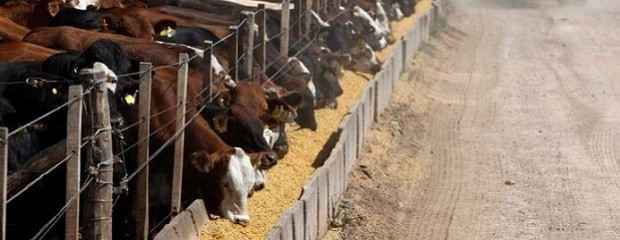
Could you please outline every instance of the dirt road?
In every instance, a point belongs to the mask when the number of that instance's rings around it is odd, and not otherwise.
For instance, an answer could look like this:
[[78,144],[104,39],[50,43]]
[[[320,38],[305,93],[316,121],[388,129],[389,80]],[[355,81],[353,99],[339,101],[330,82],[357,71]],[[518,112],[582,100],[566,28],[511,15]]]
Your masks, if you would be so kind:
[[370,133],[364,153],[355,169],[337,222],[345,225],[338,231],[329,232],[328,239],[620,239],[620,7],[620,1],[614,0],[503,0],[454,0],[455,7],[442,31],[427,45],[415,60],[414,73],[400,81],[391,105],[384,118]]

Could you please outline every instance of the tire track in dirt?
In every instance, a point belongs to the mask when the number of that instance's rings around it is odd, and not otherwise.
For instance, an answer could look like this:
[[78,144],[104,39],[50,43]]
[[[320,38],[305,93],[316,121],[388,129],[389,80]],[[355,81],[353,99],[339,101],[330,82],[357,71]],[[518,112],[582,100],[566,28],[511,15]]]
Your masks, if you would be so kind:
[[[409,235],[415,235],[421,239],[427,239],[433,236],[442,236],[446,239],[450,238],[453,228],[460,232],[470,232],[470,238],[483,231],[479,231],[478,226],[472,223],[478,215],[483,215],[490,208],[484,194],[462,194],[463,186],[470,182],[472,170],[478,167],[480,163],[469,159],[472,155],[462,153],[462,149],[475,146],[482,138],[475,129],[488,123],[493,119],[495,105],[493,101],[487,101],[487,97],[483,92],[492,89],[497,76],[495,67],[485,70],[491,63],[497,42],[499,33],[495,32],[485,31],[487,22],[483,21],[481,16],[476,16],[478,21],[473,21],[472,25],[482,26],[470,35],[475,36],[482,36],[467,39],[459,55],[464,57],[456,58],[445,65],[453,68],[445,79],[440,79],[438,83],[433,84],[431,92],[441,92],[444,96],[437,98],[435,93],[435,102],[431,107],[429,132],[428,147],[421,150],[422,154],[427,153],[431,163],[429,178],[425,189],[411,188],[406,196],[419,195],[419,198],[411,198],[404,205],[414,202],[423,207],[414,210],[418,213],[413,216],[401,212],[401,216],[406,216],[411,226],[420,223],[424,224],[414,229]],[[493,159],[497,155],[488,153],[486,149],[478,149],[472,148],[475,156],[485,159]],[[490,181],[474,184],[475,188],[467,191],[476,192],[481,192],[492,187]],[[461,202],[467,202],[466,206],[462,206]],[[450,98],[450,102],[441,101]],[[487,164],[499,164],[495,161]],[[403,217],[398,220],[405,221]]]
[[[541,0],[539,4],[510,9],[460,6],[448,19],[448,25],[415,60],[416,64],[409,80],[401,81],[385,117],[369,136],[367,146],[384,149],[378,157],[372,151],[365,153],[359,163],[376,172],[373,178],[360,178],[359,170],[354,171],[350,190],[346,195],[350,212],[360,218],[345,226],[340,238],[348,239],[620,239],[620,187],[619,161],[620,85],[616,79],[619,74],[620,50],[618,42],[620,19],[620,2],[572,1]],[[596,44],[609,44],[602,49]],[[389,146],[373,146],[389,142]],[[383,156],[399,156],[394,160]]]

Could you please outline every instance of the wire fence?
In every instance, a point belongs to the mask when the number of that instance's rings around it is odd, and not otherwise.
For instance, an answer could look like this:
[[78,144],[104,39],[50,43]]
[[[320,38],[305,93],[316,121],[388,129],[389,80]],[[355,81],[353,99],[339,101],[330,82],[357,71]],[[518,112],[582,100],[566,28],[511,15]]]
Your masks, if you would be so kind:
[[[206,97],[201,97],[205,92],[216,89],[215,84],[219,84],[225,76],[208,85],[199,91],[195,98],[184,102],[186,109],[184,116],[191,112],[196,111],[183,125],[181,129],[175,130],[173,135],[149,156],[148,160],[139,165],[133,172],[126,174],[122,181],[126,184],[137,176],[168,147],[178,139],[183,133],[207,108],[207,104],[215,99],[221,94],[222,90],[217,90]],[[42,226],[32,239],[43,239],[58,222],[71,206],[76,203],[80,196],[96,179],[96,174],[102,165],[109,164],[105,163],[96,165],[94,170],[87,171],[87,178],[82,183],[78,192],[74,194],[52,218]],[[249,55],[247,51],[253,51],[261,48],[265,48],[268,43],[280,37],[293,29],[302,27],[302,18],[311,13],[310,10],[306,10],[299,16],[294,18],[288,28],[284,28],[276,34],[266,39],[262,39],[251,49],[247,49],[229,63],[238,67]],[[43,120],[51,115],[64,109],[76,102],[83,99],[92,92],[96,85],[104,82],[94,82],[80,96],[67,101],[48,112],[15,129],[8,133],[3,141],[5,145],[9,142],[9,138]],[[16,199],[34,186],[51,173],[57,170],[77,153],[71,152],[54,164],[7,199],[4,204],[12,203]],[[139,71],[117,75],[118,78],[141,76],[152,73],[161,69],[181,66],[195,60],[201,56],[198,52],[194,52],[187,60],[180,60],[174,63],[155,66]],[[150,138],[181,120],[178,115],[156,129],[151,129],[149,134],[131,145],[114,154],[114,158],[124,158],[124,154],[133,150],[139,145],[146,142],[148,144]],[[117,134],[122,134],[145,123],[148,119],[141,119],[120,129],[115,129]],[[203,52],[207,50],[211,50],[228,41],[234,36],[234,31],[220,39],[209,47],[198,50]],[[180,108],[182,104],[175,104],[150,115],[149,120]],[[79,147],[84,149],[101,131],[97,131],[91,135],[83,138]],[[263,72],[272,67],[282,56],[275,60],[259,72],[250,73],[250,78],[258,77]],[[271,76],[269,82],[281,75],[288,66],[287,62]],[[317,36],[311,40],[294,55],[296,57],[313,44]],[[247,17],[234,27],[238,29],[249,23]],[[297,40],[289,49],[294,49],[306,40],[302,38]],[[19,82],[0,83],[0,85],[25,84],[32,84],[30,81]],[[261,13],[267,15],[265,9],[258,9],[254,14]],[[224,75],[230,75],[233,69],[231,68]],[[60,83],[48,80],[44,83]],[[211,56],[202,56],[206,59]],[[118,202],[118,196],[114,203]]]

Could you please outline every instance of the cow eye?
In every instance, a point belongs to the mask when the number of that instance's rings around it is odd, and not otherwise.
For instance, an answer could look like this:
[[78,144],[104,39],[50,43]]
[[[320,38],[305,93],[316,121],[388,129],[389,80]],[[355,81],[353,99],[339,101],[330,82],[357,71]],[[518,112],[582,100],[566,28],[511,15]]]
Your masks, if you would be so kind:
[[373,28],[369,28],[368,31],[370,33],[374,33],[375,31],[375,29]]
[[57,88],[52,88],[52,94],[57,95],[58,93],[58,92]]

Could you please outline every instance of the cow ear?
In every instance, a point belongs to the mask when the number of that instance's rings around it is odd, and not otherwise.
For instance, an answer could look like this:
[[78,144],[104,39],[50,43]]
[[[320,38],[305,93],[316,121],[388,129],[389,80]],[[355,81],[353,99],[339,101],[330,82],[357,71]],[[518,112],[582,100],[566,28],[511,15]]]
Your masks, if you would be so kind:
[[[264,120],[275,120],[279,122],[291,122],[297,117],[297,113],[295,109],[301,107],[303,104],[302,96],[297,92],[293,92],[279,99],[269,99],[267,100],[269,107],[269,118],[265,118]],[[267,124],[272,124],[272,121]],[[274,119],[268,119],[272,117]]]
[[211,171],[214,167],[214,161],[211,160],[211,158],[207,152],[201,151],[200,152],[196,152],[192,154],[189,158],[189,162],[191,166],[195,168],[198,172],[205,173],[207,173]]
[[227,131],[227,125],[229,118],[229,114],[230,110],[228,110],[223,113],[220,114],[214,118],[213,119],[214,130],[219,133],[223,133]]
[[165,19],[158,22],[153,25],[155,32],[158,36],[166,36],[170,37],[176,34],[177,28],[177,24],[174,20]]
[[46,9],[50,16],[54,17],[61,10],[61,6],[64,4],[60,1],[48,1]]
[[113,27],[114,23],[113,18],[109,16],[101,16],[98,21],[101,27],[101,31],[107,33],[113,33],[112,29],[115,27]]
[[227,108],[231,105],[232,97],[229,91],[222,91],[215,101],[216,101],[218,106],[222,108]]

